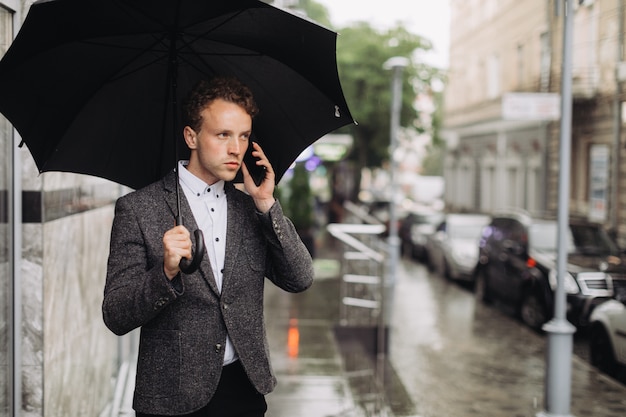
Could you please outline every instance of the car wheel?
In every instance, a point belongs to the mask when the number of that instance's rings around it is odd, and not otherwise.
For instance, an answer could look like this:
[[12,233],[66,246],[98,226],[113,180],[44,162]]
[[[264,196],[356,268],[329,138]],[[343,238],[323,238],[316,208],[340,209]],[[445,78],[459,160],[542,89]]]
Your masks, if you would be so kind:
[[609,336],[603,326],[596,324],[591,328],[590,345],[590,358],[591,364],[603,372],[614,377],[618,368],[613,349]]
[[536,294],[531,291],[529,291],[524,294],[520,308],[520,315],[523,322],[531,328],[540,331],[544,323],[548,320],[546,308],[544,304]]
[[488,294],[487,282],[485,273],[483,270],[479,270],[476,275],[474,286],[474,292],[476,300],[484,303],[488,303],[491,301]]

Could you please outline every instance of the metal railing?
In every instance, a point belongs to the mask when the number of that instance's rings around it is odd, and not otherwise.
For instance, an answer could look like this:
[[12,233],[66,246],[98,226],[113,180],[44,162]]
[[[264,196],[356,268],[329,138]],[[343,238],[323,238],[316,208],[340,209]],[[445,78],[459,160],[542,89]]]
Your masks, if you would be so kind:
[[[387,248],[386,243],[380,236],[386,231],[386,227],[359,207],[348,202],[345,206],[348,214],[346,220],[354,223],[328,224],[327,229],[330,235],[342,243],[341,268],[339,328],[347,332],[354,331],[367,338],[366,342],[373,342],[373,350],[358,343],[354,344],[352,354],[345,360],[356,362],[349,365],[347,371],[355,396],[367,415],[380,417],[390,415],[385,399],[384,383],[386,370],[386,340],[387,336],[385,307],[385,267]],[[374,358],[360,360],[358,356],[365,357],[371,353],[375,354]],[[374,338],[367,337],[369,329],[374,332]]]

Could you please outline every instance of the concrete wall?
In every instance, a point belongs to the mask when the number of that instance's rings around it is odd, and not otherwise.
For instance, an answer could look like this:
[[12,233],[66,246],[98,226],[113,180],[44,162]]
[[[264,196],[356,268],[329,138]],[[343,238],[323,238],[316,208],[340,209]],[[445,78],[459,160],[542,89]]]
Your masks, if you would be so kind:
[[38,176],[28,153],[23,152],[23,203],[22,312],[22,407],[24,417],[98,416],[113,396],[113,381],[119,365],[118,340],[102,323],[101,308],[114,200],[124,191],[118,185],[91,177],[58,173],[46,173]]

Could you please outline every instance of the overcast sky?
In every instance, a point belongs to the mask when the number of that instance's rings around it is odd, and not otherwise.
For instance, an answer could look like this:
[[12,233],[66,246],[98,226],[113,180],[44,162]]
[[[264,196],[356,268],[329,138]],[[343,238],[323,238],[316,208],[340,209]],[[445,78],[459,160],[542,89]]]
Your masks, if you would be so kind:
[[398,22],[402,22],[411,32],[429,39],[434,43],[434,52],[426,58],[429,64],[441,67],[448,67],[449,21],[449,0],[383,0],[379,1],[365,0],[316,0],[328,9],[332,23],[337,27],[346,26],[355,21],[369,21],[374,26],[382,29],[392,26]]

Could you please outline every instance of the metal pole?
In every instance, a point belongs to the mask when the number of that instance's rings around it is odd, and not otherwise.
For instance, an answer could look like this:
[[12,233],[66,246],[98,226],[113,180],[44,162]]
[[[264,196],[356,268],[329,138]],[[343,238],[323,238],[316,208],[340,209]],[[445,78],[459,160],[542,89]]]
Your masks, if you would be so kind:
[[566,295],[564,287],[564,277],[566,272],[567,252],[567,239],[569,227],[569,186],[571,146],[572,100],[572,84],[571,69],[572,63],[573,7],[573,0],[564,0],[563,54],[561,92],[561,104],[560,149],[559,157],[560,163],[558,199],[558,223],[557,288],[554,296],[555,300],[554,318],[542,327],[548,336],[548,343],[545,396],[545,411],[537,415],[541,416],[565,417],[570,416],[571,388],[571,363],[572,359],[574,326],[566,320]]
[[389,209],[389,234],[388,238],[389,250],[389,273],[388,280],[390,284],[394,284],[396,276],[396,269],[399,258],[399,248],[400,244],[398,234],[396,201],[399,191],[397,178],[398,174],[398,164],[396,160],[396,152],[398,145],[398,132],[400,124],[400,114],[402,103],[402,73],[409,63],[408,59],[403,57],[394,57],[385,62],[384,67],[393,71],[390,133],[390,183],[391,195]]
[[13,128],[12,165],[13,171],[10,196],[10,235],[12,240],[11,251],[11,274],[12,278],[10,283],[11,305],[10,330],[10,338],[11,342],[10,351],[11,374],[9,382],[9,387],[11,394],[10,406],[11,410],[11,416],[17,417],[22,415],[22,330],[22,298],[21,275],[22,241],[22,219],[21,156],[17,145],[21,140],[16,130]]
[[[11,154],[12,176],[10,181],[9,204],[9,219],[10,227],[9,236],[11,240],[10,251],[10,273],[11,277],[9,285],[10,303],[9,332],[10,342],[8,348],[10,368],[8,381],[9,413],[10,417],[17,417],[22,415],[22,299],[21,272],[22,246],[22,173],[21,154],[18,146],[21,142],[21,138],[16,130],[12,129],[13,135],[11,145]],[[22,22],[20,10],[16,2],[13,6],[13,40],[17,34]]]
[[385,356],[386,345],[385,334],[387,311],[391,303],[387,303],[385,299],[392,291],[386,291],[387,286],[391,288],[395,285],[397,265],[399,261],[399,251],[400,243],[398,235],[396,200],[399,190],[397,178],[397,169],[396,152],[398,145],[398,132],[400,124],[400,114],[402,103],[402,71],[409,65],[409,60],[404,57],[392,57],[384,63],[384,69],[393,70],[390,133],[390,185],[391,193],[389,205],[389,225],[388,246],[389,256],[387,277],[381,279],[381,295],[380,314],[378,328],[378,370],[380,382],[384,382]]
[[[610,223],[612,231],[618,236],[619,217],[619,197],[618,199],[619,187],[620,161],[622,124],[622,105],[621,100],[622,90],[622,86],[618,67],[616,65],[615,76],[615,86],[616,90],[614,95],[613,112],[614,140],[612,158],[611,202],[611,206]],[[616,59],[618,66],[623,60],[624,32],[624,0],[618,0],[618,12],[617,16],[618,22],[618,43]]]

